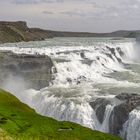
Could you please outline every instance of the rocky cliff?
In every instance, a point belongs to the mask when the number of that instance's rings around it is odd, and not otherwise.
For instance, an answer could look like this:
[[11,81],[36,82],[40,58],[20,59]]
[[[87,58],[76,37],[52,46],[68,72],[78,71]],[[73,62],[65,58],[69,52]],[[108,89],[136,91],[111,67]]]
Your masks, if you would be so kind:
[[[114,97],[113,102],[110,100],[106,98],[98,98],[93,102],[90,103],[91,107],[95,110],[97,118],[102,125],[103,122],[106,110],[106,108],[108,105],[112,105],[114,106],[109,117],[109,133],[116,135],[120,135],[120,131],[121,132],[126,121],[128,121],[130,112],[136,109],[140,106],[140,95],[138,94],[133,93],[131,94],[123,93]],[[128,135],[126,134],[125,134],[126,136]],[[125,136],[124,137],[126,140]],[[118,104],[115,104],[116,103]]]
[[19,22],[0,22],[0,43],[12,42],[29,41],[44,40],[45,38],[49,38],[51,37],[48,33],[43,31],[44,30],[38,29],[31,29],[27,27],[27,23],[22,21],[17,21]]
[[29,88],[33,88],[38,89],[45,87],[49,85],[49,83],[53,77],[52,76],[52,70],[54,67],[52,60],[47,56],[41,56],[37,54],[35,55],[19,54],[15,54],[11,52],[7,52],[0,52],[0,82],[1,86],[2,84],[6,78],[7,78],[10,76],[21,78],[26,82],[28,83]]

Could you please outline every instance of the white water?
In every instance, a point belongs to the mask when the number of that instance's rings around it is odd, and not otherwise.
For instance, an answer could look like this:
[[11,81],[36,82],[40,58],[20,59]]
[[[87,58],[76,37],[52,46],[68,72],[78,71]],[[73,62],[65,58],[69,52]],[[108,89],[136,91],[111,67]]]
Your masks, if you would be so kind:
[[[60,39],[60,42],[56,38],[53,45],[49,41],[37,42],[22,43],[14,44],[5,44],[0,47],[0,50],[11,50],[16,53],[37,54],[47,55],[51,57],[54,63],[57,70],[57,74],[54,74],[55,80],[50,83],[50,86],[40,90],[41,91],[36,91],[33,89],[27,90],[20,93],[16,92],[14,93],[20,100],[29,105],[33,108],[39,113],[43,115],[52,117],[59,120],[63,120],[76,122],[88,127],[105,132],[109,132],[109,119],[111,112],[116,104],[120,103],[116,101],[113,105],[107,105],[105,111],[104,120],[102,124],[98,121],[97,117],[95,112],[89,104],[90,101],[94,101],[96,98],[103,97],[113,100],[114,94],[119,94],[119,90],[121,90],[120,92],[128,91],[132,89],[140,91],[140,82],[137,82],[132,79],[119,80],[108,75],[115,72],[126,73],[126,72],[133,76],[140,74],[135,71],[128,69],[123,65],[127,63],[133,64],[136,57],[135,47],[135,43],[133,40],[115,41],[108,39],[104,41],[100,40],[99,41],[87,39],[84,43],[80,40],[78,44],[72,39],[70,44],[67,39],[65,41]],[[137,122],[140,126],[140,119],[131,112],[129,121],[124,127],[124,133],[129,132],[133,133],[133,135],[127,136],[127,140],[138,140],[137,131],[130,126],[133,120],[137,119]],[[62,40],[66,43],[60,45]],[[123,54],[122,56],[119,51],[120,49]],[[102,92],[106,90],[108,92]],[[111,92],[108,91],[111,89]],[[88,42],[92,42],[91,44]],[[127,124],[130,123],[130,125]]]
[[129,115],[129,119],[128,120],[124,125],[123,131],[122,132],[122,136],[128,140],[140,140],[140,111],[138,108],[137,110],[133,110]]

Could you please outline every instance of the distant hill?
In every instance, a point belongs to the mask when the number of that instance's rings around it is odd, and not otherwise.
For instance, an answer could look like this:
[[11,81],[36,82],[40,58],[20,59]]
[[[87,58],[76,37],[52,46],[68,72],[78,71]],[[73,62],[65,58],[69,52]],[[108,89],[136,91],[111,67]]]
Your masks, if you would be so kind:
[[29,41],[35,41],[44,40],[48,38],[59,37],[126,37],[135,38],[139,36],[140,36],[140,30],[134,31],[128,31],[122,30],[110,33],[96,33],[78,32],[69,32],[57,31],[45,30],[38,28],[30,28],[28,27],[26,22],[22,21],[12,22],[0,21],[0,43],[12,42]]
[[46,31],[38,29],[32,29],[28,28],[26,22],[21,21],[15,22],[2,22],[4,21],[0,22],[0,41],[1,43],[12,42],[28,41],[43,40],[46,38],[50,38],[52,36],[49,36],[49,35]]

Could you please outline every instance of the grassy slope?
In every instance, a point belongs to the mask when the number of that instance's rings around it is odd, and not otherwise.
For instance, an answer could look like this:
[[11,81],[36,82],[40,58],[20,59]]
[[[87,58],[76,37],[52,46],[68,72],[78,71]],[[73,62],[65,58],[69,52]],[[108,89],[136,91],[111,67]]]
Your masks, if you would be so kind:
[[30,108],[26,105],[22,103],[12,95],[2,90],[0,90],[0,140],[9,140],[13,139],[13,140],[17,139],[18,140],[122,140],[119,138],[108,134],[100,133],[102,132],[93,131],[87,128],[81,126],[77,124],[69,122],[59,122],[53,119],[36,114],[35,111]]

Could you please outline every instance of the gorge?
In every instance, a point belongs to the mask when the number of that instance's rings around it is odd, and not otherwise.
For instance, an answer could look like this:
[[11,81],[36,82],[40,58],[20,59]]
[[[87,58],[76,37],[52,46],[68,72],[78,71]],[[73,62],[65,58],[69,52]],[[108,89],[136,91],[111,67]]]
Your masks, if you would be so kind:
[[[1,72],[0,76],[2,88],[11,92],[19,99],[34,109],[41,115],[52,117],[58,120],[75,122],[87,127],[104,132],[120,136],[126,140],[139,140],[140,125],[140,113],[139,109],[140,103],[140,75],[139,70],[140,68],[138,52],[139,54],[139,43],[137,43],[135,39],[121,38],[76,38],[56,38],[43,41],[12,43],[1,44],[0,47],[1,52],[0,55],[0,64],[2,72]],[[11,76],[14,76],[14,80],[11,80]]]

